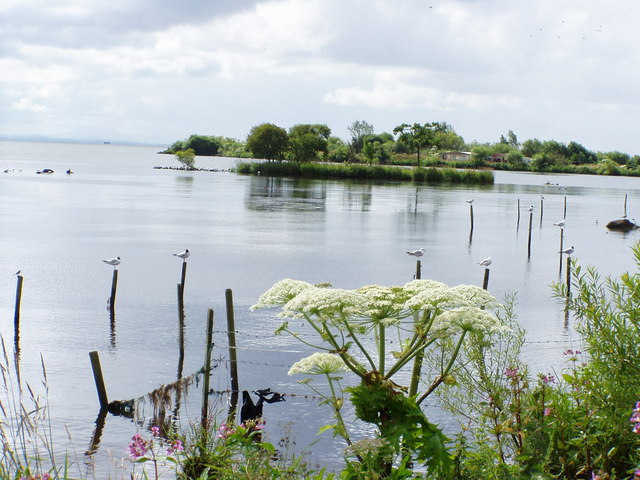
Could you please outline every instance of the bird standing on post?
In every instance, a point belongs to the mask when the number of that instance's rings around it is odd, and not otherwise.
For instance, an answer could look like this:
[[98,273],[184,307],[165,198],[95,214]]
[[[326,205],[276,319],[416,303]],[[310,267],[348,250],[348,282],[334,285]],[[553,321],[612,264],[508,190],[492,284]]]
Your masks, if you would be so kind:
[[491,266],[492,261],[491,257],[488,257],[482,260],[482,261],[478,263],[481,266],[483,266],[488,267],[490,264]]
[[419,248],[421,249],[405,252],[409,255],[414,256],[419,258],[420,257],[424,255],[425,249],[423,248]]
[[107,264],[112,265],[114,268],[121,263],[121,259],[118,255],[118,257],[109,259],[103,259],[102,261]]
[[184,251],[179,253],[174,253],[173,255],[183,259],[183,261],[187,261],[185,260],[190,256],[190,252],[188,248]]
[[556,226],[560,227],[564,227],[565,225],[566,219],[562,219],[562,220],[555,223],[553,224]]
[[558,253],[566,254],[570,256],[571,256],[572,253],[574,253],[574,248],[572,245],[571,247],[561,251]]

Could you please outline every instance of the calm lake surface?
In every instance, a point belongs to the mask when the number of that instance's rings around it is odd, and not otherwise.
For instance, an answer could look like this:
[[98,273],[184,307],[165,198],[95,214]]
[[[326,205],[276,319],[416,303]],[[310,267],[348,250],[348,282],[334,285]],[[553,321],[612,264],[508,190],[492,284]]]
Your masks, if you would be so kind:
[[[178,165],[174,157],[156,154],[166,146],[153,147],[0,141],[0,330],[9,350],[13,351],[16,270],[24,276],[20,337],[20,370],[22,378],[42,393],[41,355],[46,363],[53,442],[78,462],[79,475],[104,477],[116,471],[111,458],[121,458],[132,434],[148,429],[153,411],[147,393],[197,371],[203,366],[207,309],[215,309],[213,390],[229,390],[225,302],[225,289],[233,289],[241,389],[271,388],[288,395],[286,402],[266,405],[268,439],[274,443],[287,434],[297,443],[290,448],[298,452],[316,440],[317,429],[331,420],[327,407],[317,406],[308,389],[286,374],[291,364],[310,352],[289,337],[272,337],[280,322],[274,311],[248,311],[259,295],[281,278],[291,278],[351,289],[370,284],[401,285],[413,279],[416,264],[405,252],[424,246],[423,276],[451,284],[482,284],[484,270],[477,262],[490,255],[493,259],[489,289],[498,299],[516,291],[518,319],[528,332],[524,355],[534,371],[546,372],[562,366],[562,351],[580,345],[549,285],[560,280],[560,229],[552,224],[563,218],[565,198],[568,212],[563,245],[575,247],[575,257],[581,265],[595,265],[604,276],[635,269],[630,249],[639,234],[608,232],[604,224],[623,215],[624,199],[628,194],[627,213],[633,219],[640,200],[640,179],[496,172],[496,185],[485,187],[408,185],[335,181],[317,181],[241,176],[227,172],[193,172],[153,169],[154,165]],[[88,353],[99,351],[109,400],[143,399],[134,419],[109,414],[97,439],[95,430],[99,406]],[[176,285],[180,281],[181,261],[171,254],[190,248],[185,294],[184,358],[180,358]],[[194,383],[176,404],[183,426],[199,419],[201,386]],[[312,462],[329,463],[339,458],[342,445],[325,432],[309,454]],[[121,256],[115,322],[111,321],[107,307],[113,269],[100,260]],[[226,169],[236,164],[234,159],[197,158],[196,167]],[[445,425],[449,420],[430,404],[426,411],[431,420]],[[528,253],[529,204],[534,206],[530,259]],[[474,199],[474,231],[470,242],[469,199]],[[218,394],[219,411],[224,413],[227,397]],[[52,174],[35,174],[46,167],[56,171]],[[93,441],[94,454],[85,456]]]

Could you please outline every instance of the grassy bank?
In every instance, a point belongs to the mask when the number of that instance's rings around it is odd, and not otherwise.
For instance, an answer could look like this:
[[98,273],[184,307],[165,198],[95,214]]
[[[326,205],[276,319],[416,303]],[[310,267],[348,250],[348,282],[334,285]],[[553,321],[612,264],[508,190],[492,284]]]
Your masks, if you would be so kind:
[[443,183],[466,184],[494,184],[494,173],[490,171],[468,170],[459,170],[451,168],[403,168],[387,166],[374,166],[351,164],[333,164],[278,162],[264,162],[262,163],[241,163],[237,166],[236,173],[269,176],[279,176],[313,178],[319,179],[332,178],[380,180],[436,184]]

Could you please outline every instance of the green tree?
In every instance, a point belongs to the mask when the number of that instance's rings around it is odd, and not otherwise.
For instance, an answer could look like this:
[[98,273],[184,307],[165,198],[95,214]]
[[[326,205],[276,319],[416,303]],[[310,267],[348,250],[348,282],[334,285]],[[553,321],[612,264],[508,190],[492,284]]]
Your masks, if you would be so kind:
[[331,132],[329,126],[318,124],[297,124],[290,128],[288,136],[291,152],[294,160],[300,162],[306,162],[314,160],[321,154],[326,154],[328,150],[328,142]]
[[352,151],[349,145],[348,145],[341,139],[338,137],[332,136],[328,138],[327,148],[328,148],[326,157],[328,161],[342,163],[351,161],[352,157]]
[[247,138],[246,144],[246,148],[252,153],[254,158],[263,158],[269,161],[278,160],[282,160],[289,146],[289,138],[285,129],[270,123],[263,123],[252,128]]
[[364,144],[363,140],[367,136],[374,134],[374,127],[365,121],[356,120],[348,129],[351,135],[351,146],[356,154],[357,153],[361,152]]
[[190,148],[185,150],[180,150],[175,153],[176,158],[184,165],[185,169],[190,170],[194,169],[195,161],[195,154],[194,149]]
[[184,142],[182,150],[193,149],[196,155],[205,156],[214,156],[218,154],[219,148],[219,144],[215,137],[211,136],[196,135],[192,135]]
[[597,163],[597,157],[595,153],[588,150],[583,146],[577,143],[572,141],[567,146],[569,157],[570,162],[575,165],[588,164]]
[[471,150],[472,155],[472,159],[476,162],[486,162],[490,160],[491,156],[494,152],[492,147],[488,145],[475,145]]
[[365,139],[362,152],[369,162],[370,163],[387,164],[391,156],[389,144],[380,141],[380,137],[375,135]]
[[522,145],[521,151],[524,156],[528,157],[532,157],[536,154],[542,152],[542,142],[537,139],[527,139]]
[[427,123],[423,124],[415,123],[412,126],[405,123],[394,128],[393,132],[397,137],[397,142],[406,145],[409,151],[417,153],[417,165],[420,166],[420,155],[421,151],[435,144],[435,135],[436,127],[440,132],[442,128],[440,124]]

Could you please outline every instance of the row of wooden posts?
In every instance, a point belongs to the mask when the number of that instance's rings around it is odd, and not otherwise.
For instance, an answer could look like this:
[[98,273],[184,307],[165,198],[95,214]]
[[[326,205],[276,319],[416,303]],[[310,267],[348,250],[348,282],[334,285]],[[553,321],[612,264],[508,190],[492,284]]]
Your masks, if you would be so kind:
[[[237,363],[237,354],[235,330],[235,321],[232,290],[228,288],[225,292],[225,297],[227,316],[227,330],[229,349],[231,385],[231,393],[229,413],[231,422],[236,414],[239,396],[239,381]],[[211,359],[213,343],[214,310],[209,308],[207,318],[203,387],[203,393],[201,415],[201,421],[204,427],[208,419],[208,399],[210,386]],[[187,269],[187,262],[183,260],[181,275],[181,281],[177,286],[180,324],[179,333],[180,352],[179,359],[178,376],[181,377],[184,354],[184,293]],[[109,411],[110,406],[100,363],[98,351],[93,351],[89,354],[101,410]],[[115,302],[115,295],[117,284],[117,269],[114,269],[110,302],[110,311],[113,317]]]

